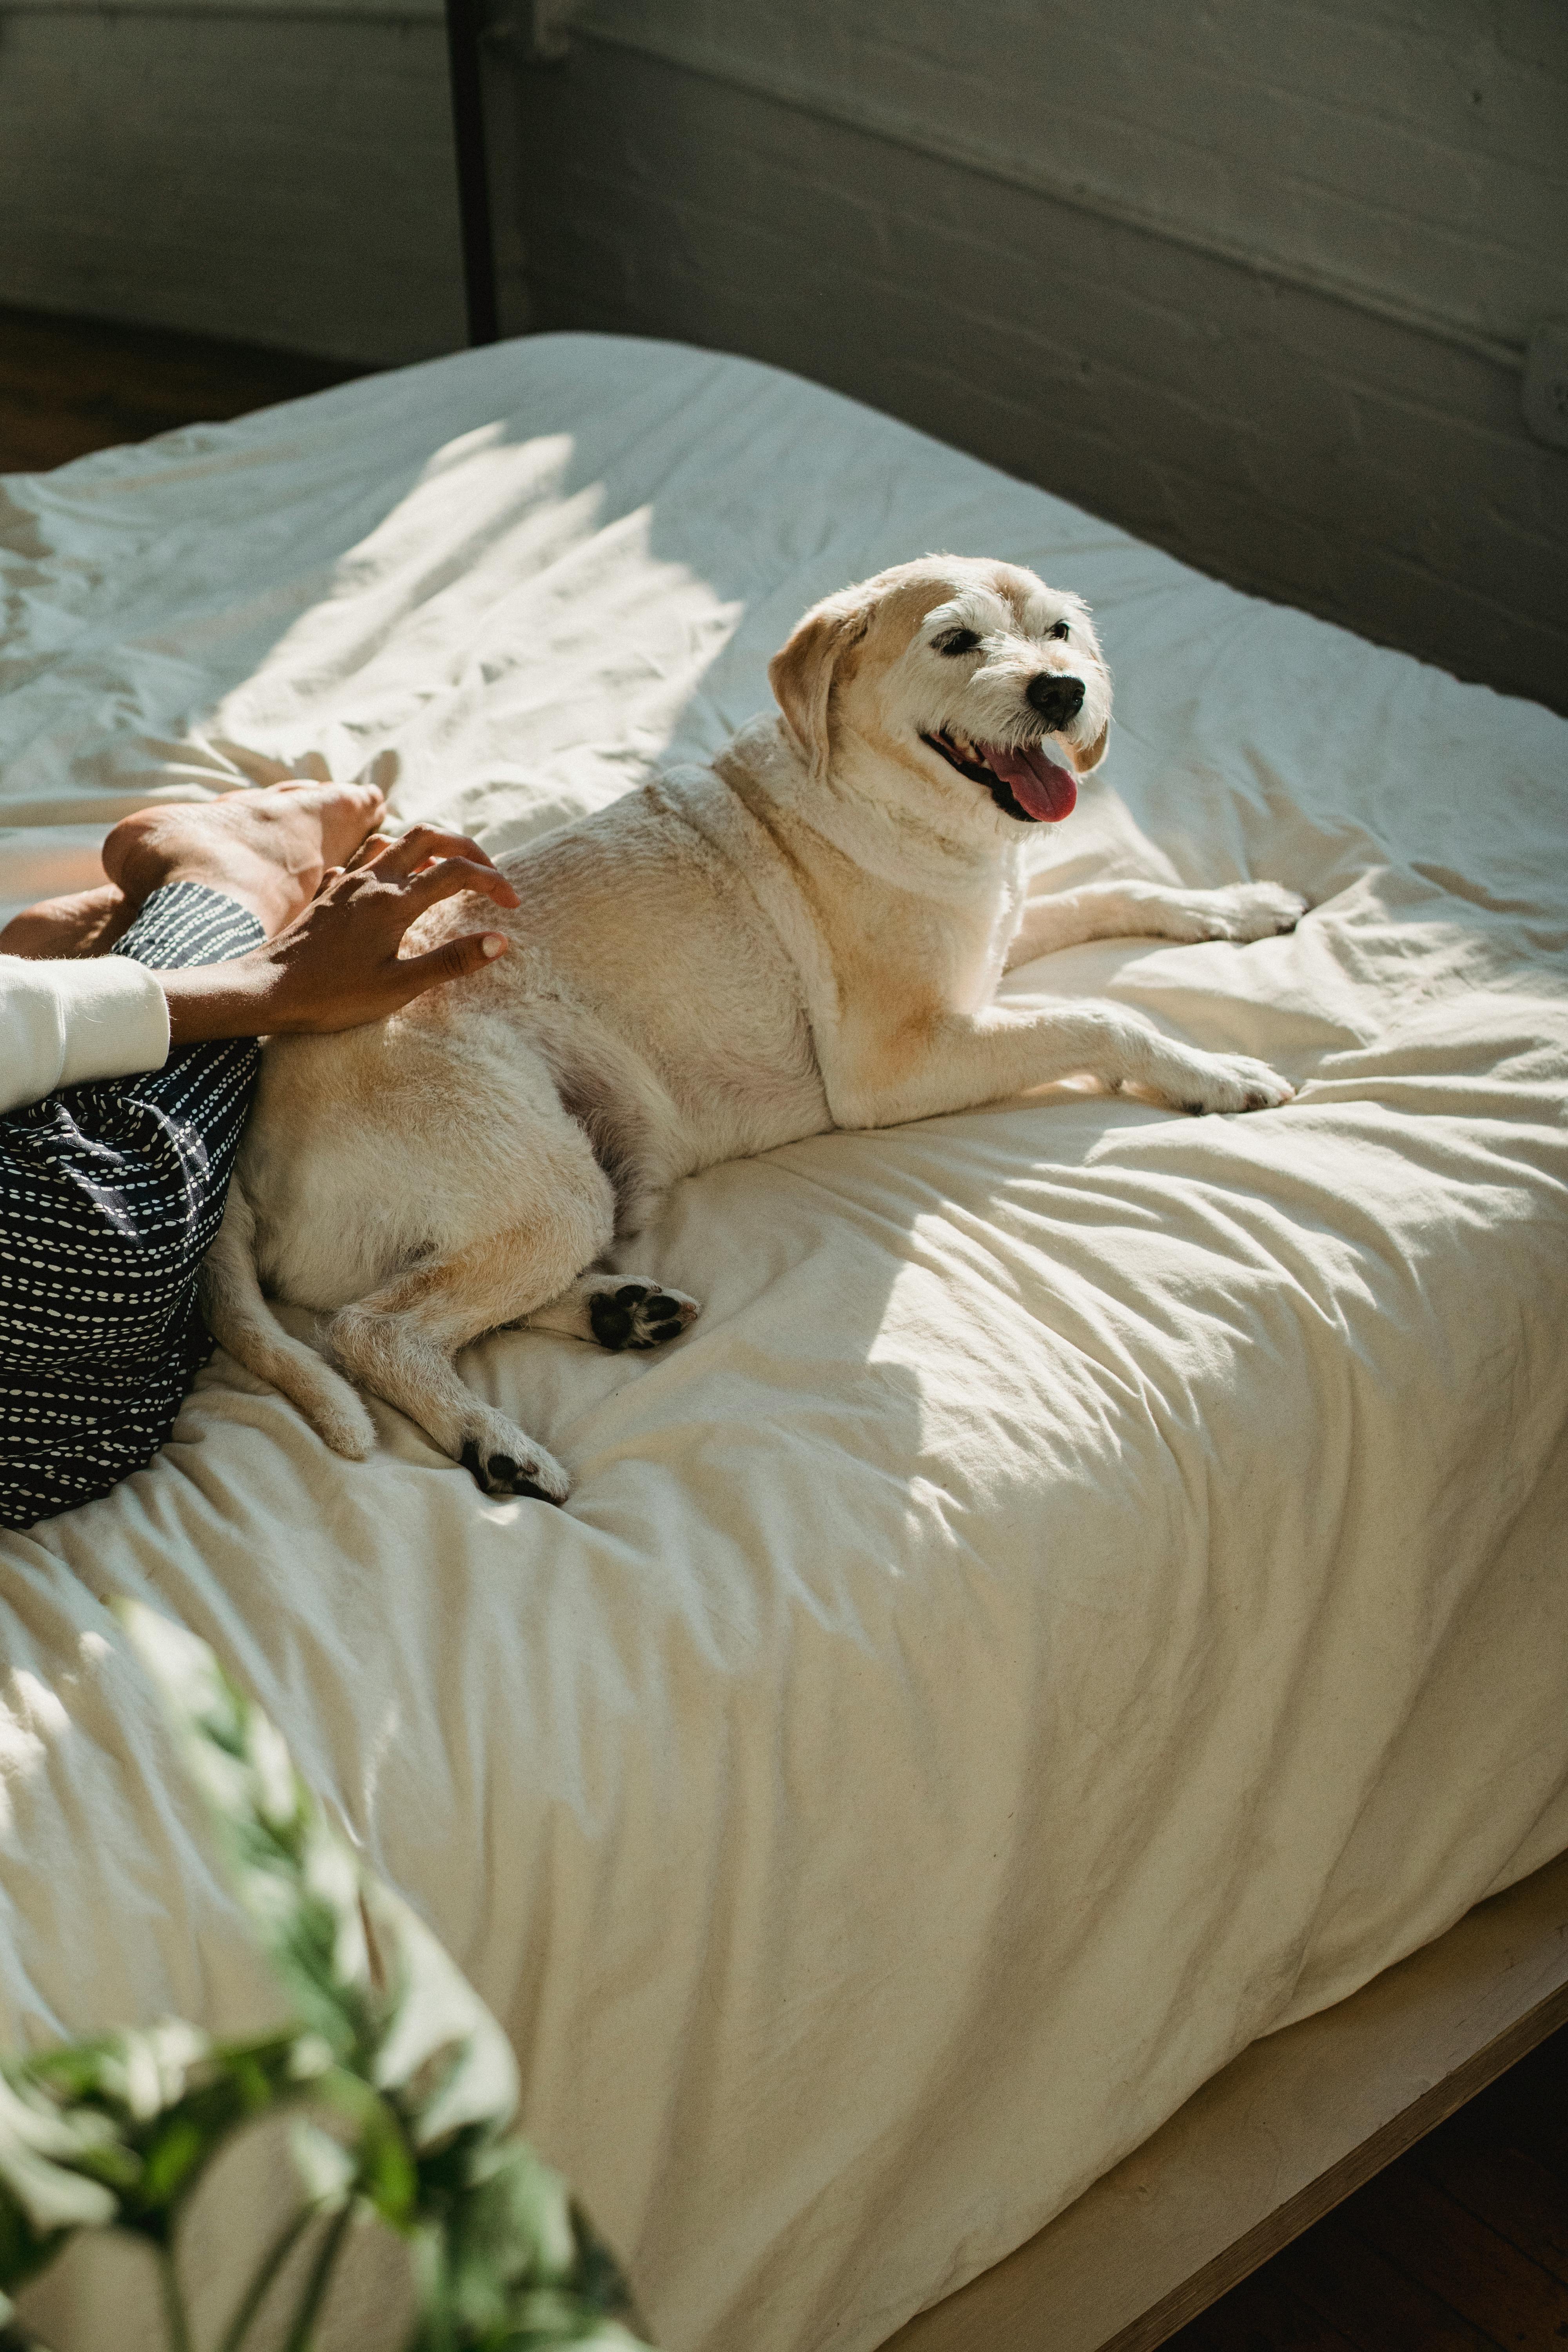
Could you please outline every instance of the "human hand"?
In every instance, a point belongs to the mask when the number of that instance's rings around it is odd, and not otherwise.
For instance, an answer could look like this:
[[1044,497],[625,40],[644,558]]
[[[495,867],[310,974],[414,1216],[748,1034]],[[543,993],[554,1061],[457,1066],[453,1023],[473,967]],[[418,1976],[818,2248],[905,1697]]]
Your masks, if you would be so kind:
[[406,931],[418,916],[447,897],[468,889],[509,910],[520,904],[515,892],[473,840],[426,825],[417,825],[396,842],[373,835],[346,867],[329,870],[311,903],[284,930],[244,956],[218,964],[159,972],[170,1009],[172,1044],[258,1034],[340,1031],[384,1018],[434,985],[476,973],[508,949],[504,934],[468,933],[412,957],[397,952]]

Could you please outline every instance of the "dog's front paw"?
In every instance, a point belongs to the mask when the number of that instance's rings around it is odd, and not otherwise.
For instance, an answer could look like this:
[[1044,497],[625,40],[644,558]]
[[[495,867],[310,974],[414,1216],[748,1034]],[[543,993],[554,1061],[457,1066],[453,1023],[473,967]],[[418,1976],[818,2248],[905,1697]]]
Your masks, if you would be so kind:
[[484,1408],[463,1434],[458,1458],[485,1495],[526,1496],[556,1504],[564,1503],[570,1491],[570,1481],[560,1463],[501,1414]]
[[677,1338],[700,1312],[699,1302],[684,1294],[637,1276],[609,1281],[588,1298],[588,1314],[595,1339],[606,1349],[649,1349]]
[[1265,1063],[1248,1056],[1232,1055],[1194,1056],[1190,1075],[1183,1081],[1180,1107],[1192,1114],[1244,1112],[1279,1107],[1294,1099],[1294,1087]]
[[1308,902],[1300,894],[1270,882],[1232,885],[1205,895],[1211,907],[1213,927],[1206,936],[1242,944],[1293,930],[1308,910]]

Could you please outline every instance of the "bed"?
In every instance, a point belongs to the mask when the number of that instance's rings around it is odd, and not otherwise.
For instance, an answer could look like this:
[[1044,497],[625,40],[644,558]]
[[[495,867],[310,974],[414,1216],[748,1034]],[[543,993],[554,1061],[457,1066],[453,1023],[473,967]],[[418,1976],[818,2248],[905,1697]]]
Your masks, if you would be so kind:
[[[893,1132],[823,1137],[680,1185],[637,1264],[707,1301],[692,1334],[635,1361],[543,1334],[496,1334],[463,1362],[574,1469],[570,1506],[490,1500],[389,1407],[370,1463],[331,1457],[289,1406],[218,1354],[157,1462],[103,1501],[4,1542],[3,2028],[11,2042],[176,2011],[235,2031],[268,2001],[105,1596],[141,1592],[205,1636],[269,1710],[372,1862],[425,1914],[504,2021],[522,2064],[525,2125],[625,2255],[659,2341],[682,2352],[869,2352],[913,2319],[910,2344],[1105,2341],[1124,2323],[1039,2333],[1039,2281],[1067,2274],[1073,2215],[1116,2212],[1102,2184],[1287,2052],[1468,1933],[1477,2000],[1400,2109],[1558,2013],[1568,1933],[1568,722],[1216,584],[1085,512],[774,369],[673,345],[565,333],[504,343],[3,485],[0,785],[8,900],[93,877],[101,833],[125,809],[290,772],[375,773],[402,819],[438,814],[505,848],[714,747],[766,699],[765,659],[817,594],[930,547],[1010,557],[1089,599],[1119,683],[1111,754],[1068,825],[1037,845],[1044,880],[1279,878],[1313,902],[1297,934],[1247,948],[1100,942],[1015,972],[1019,995],[1111,995],[1193,1042],[1266,1055],[1300,1091],[1282,1113],[1196,1121],[1075,1085]],[[136,2340],[136,2291],[81,2265],[38,2305],[64,2352]],[[941,2325],[1046,2225],[1028,2332]],[[1303,2138],[1273,2212],[1328,2177]],[[368,2283],[335,2340],[379,2342]],[[200,2255],[216,2273],[246,2227],[233,2211]]]

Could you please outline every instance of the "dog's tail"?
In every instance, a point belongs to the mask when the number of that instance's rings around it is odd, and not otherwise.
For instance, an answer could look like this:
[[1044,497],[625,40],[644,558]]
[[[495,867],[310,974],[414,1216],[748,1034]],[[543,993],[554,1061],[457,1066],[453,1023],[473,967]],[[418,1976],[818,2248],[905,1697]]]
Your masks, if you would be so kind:
[[273,1315],[259,1285],[254,1248],[255,1215],[237,1177],[230,1184],[223,1222],[203,1265],[203,1286],[207,1319],[216,1338],[244,1367],[289,1398],[331,1448],[350,1459],[363,1460],[375,1449],[375,1429],[364,1404],[347,1381],[329,1367],[314,1350],[285,1332]]

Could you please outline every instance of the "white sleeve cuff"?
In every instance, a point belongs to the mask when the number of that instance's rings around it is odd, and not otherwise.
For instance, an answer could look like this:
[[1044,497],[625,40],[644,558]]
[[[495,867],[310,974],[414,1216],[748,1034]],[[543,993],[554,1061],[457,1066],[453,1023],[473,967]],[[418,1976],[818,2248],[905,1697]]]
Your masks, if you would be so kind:
[[5,1042],[0,1062],[0,1114],[39,1099],[61,1087],[160,1068],[168,1055],[170,1035],[167,1003],[156,972],[127,957],[109,956],[73,961],[36,961],[0,956],[0,1031]]

